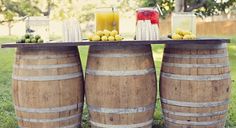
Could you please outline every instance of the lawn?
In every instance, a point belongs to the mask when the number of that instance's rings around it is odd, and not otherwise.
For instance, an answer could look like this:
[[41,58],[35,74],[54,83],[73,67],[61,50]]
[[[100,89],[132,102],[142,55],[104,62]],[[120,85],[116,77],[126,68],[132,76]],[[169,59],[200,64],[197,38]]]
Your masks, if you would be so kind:
[[[14,49],[0,49],[0,128],[16,128],[17,126],[15,119],[14,109],[13,107],[11,93],[11,80],[12,68],[12,64],[14,60]],[[236,126],[236,89],[235,82],[233,82],[232,85],[232,94],[230,107],[226,126],[229,127]],[[234,37],[228,37],[231,39],[231,43],[229,45],[229,53],[231,70],[232,80],[236,81],[236,36]],[[159,74],[159,72],[161,61],[163,50],[163,45],[153,45],[153,53],[157,71]],[[158,99],[157,106],[154,118],[155,118],[155,125],[162,125],[163,123],[161,114],[160,109],[160,103]],[[79,48],[83,67],[84,69],[86,66],[86,64],[88,48],[83,46]],[[18,38],[14,36],[9,37],[7,36],[3,36],[5,37],[0,37],[0,43],[15,41]],[[87,127],[88,124],[86,123],[88,117],[87,110],[85,110],[83,118],[83,127]]]

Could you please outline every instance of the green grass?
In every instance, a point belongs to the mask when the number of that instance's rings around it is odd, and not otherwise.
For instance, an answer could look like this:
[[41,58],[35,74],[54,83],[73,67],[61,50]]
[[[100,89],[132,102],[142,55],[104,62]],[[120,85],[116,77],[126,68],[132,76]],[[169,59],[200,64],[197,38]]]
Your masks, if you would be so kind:
[[228,118],[227,123],[228,126],[233,127],[231,126],[236,126],[236,36],[235,36],[231,38],[231,42],[228,47],[229,52],[230,64],[231,71],[232,85],[231,98],[231,102],[229,110]]
[[[14,51],[13,49],[0,49],[0,128],[16,128],[17,125],[15,119],[15,115],[13,106],[12,102],[11,89],[11,81],[12,65],[13,61]],[[0,37],[0,42],[2,43],[7,42],[11,42],[17,39],[17,37],[10,37],[4,36],[6,37]]]
[[[12,102],[11,91],[11,82],[12,66],[14,59],[14,49],[0,49],[0,128],[16,128],[17,124],[16,123],[14,110]],[[227,124],[225,124],[229,127],[236,126],[236,89],[235,82],[233,82],[232,85],[232,94],[230,107],[228,117]],[[231,42],[229,45],[229,54],[231,70],[232,80],[236,81],[236,36],[234,37],[228,37],[231,38]],[[152,46],[157,72],[158,75],[159,73],[161,61],[161,56],[163,52],[163,45],[154,45]],[[155,127],[159,127],[160,128],[163,126],[163,122],[162,117],[160,106],[160,102],[158,99],[157,103],[157,107],[154,116],[155,121],[154,122]],[[86,68],[86,64],[87,58],[88,47],[84,46],[83,47],[79,47],[80,54],[83,68],[84,70]],[[0,43],[10,42],[14,41],[18,38],[14,36],[9,37],[7,36],[3,36],[5,37],[0,37]],[[88,112],[86,108],[86,106],[84,111],[83,118],[83,126],[86,128],[88,127]]]

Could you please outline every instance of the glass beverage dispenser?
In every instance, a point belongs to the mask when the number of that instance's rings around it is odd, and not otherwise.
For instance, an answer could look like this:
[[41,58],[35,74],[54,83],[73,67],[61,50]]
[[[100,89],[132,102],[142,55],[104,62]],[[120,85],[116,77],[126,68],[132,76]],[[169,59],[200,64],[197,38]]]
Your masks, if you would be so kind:
[[119,14],[117,9],[113,7],[112,8],[106,7],[108,8],[97,8],[96,11],[96,31],[102,30],[101,31],[105,30],[105,29],[110,31],[115,30],[117,30],[119,33]]

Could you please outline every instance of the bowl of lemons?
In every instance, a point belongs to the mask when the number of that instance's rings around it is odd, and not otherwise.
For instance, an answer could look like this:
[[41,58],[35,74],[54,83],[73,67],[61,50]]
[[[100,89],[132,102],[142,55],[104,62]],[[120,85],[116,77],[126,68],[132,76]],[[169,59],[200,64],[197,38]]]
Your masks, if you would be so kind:
[[174,40],[196,40],[196,35],[189,31],[181,30],[182,29],[177,29],[174,34],[171,35],[171,38]]
[[91,41],[108,41],[106,42],[113,41],[122,41],[124,38],[120,35],[119,35],[117,30],[111,30],[113,31],[106,30],[102,30],[104,31],[98,31],[94,34],[88,36],[88,40]]

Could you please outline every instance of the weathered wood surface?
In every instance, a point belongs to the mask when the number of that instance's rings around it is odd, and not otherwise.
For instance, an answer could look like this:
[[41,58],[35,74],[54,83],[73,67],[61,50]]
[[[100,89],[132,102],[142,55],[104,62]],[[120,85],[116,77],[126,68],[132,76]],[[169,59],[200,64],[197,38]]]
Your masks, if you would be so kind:
[[14,65],[13,78],[13,97],[15,109],[19,127],[26,128],[32,127],[35,128],[46,128],[59,127],[68,128],[80,126],[83,104],[84,95],[83,76],[77,47],[58,47],[53,49],[41,48],[34,48],[30,49],[24,48],[18,48],[16,52],[16,57]]
[[177,45],[166,45],[164,52],[161,70],[160,83],[160,93],[162,105],[162,110],[164,114],[165,124],[167,128],[223,128],[225,123],[230,95],[230,87],[231,83],[228,57],[227,48],[227,44],[211,44],[205,45],[201,44]]
[[173,40],[169,39],[150,41],[143,41],[129,40],[125,41],[109,42],[101,42],[103,41],[95,42],[84,41],[80,42],[62,42],[44,43],[38,44],[29,43],[31,44],[19,43],[9,43],[1,44],[1,48],[21,48],[28,47],[26,48],[39,47],[54,47],[71,46],[81,46],[85,45],[89,46],[98,45],[135,45],[154,44],[190,44],[188,43],[198,44],[221,43],[229,43],[230,41],[229,39],[225,39],[209,38],[200,38],[202,39],[192,40]]
[[103,127],[124,127],[122,128],[130,127],[151,128],[152,124],[156,100],[157,90],[155,69],[150,45],[143,45],[141,46],[91,46],[89,52],[85,81],[85,89],[87,102],[90,115],[90,120],[92,128]]

